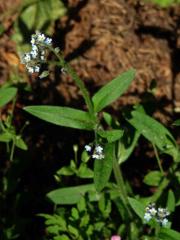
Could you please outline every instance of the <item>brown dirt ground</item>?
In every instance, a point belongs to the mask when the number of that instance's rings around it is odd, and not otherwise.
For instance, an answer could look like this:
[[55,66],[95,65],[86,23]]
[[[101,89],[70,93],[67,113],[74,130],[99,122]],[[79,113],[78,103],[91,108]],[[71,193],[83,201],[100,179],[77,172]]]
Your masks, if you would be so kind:
[[[163,100],[164,114],[159,108],[159,116],[164,123],[169,119],[168,115],[180,107],[180,96],[179,92],[180,88],[180,64],[178,61],[180,46],[180,32],[179,28],[180,20],[180,6],[163,9],[157,6],[139,1],[110,0],[112,1],[100,0],[78,1],[69,0],[70,14],[62,19],[57,25],[57,29],[61,32],[61,47],[63,45],[66,58],[76,70],[80,76],[89,86],[100,87],[115,77],[120,73],[133,67],[137,70],[136,78],[126,94],[117,102],[113,104],[113,109],[118,109],[120,105],[132,104],[138,102],[140,97],[149,87],[153,80],[157,81],[157,85],[156,96],[159,101]],[[78,98],[78,93],[75,89],[74,84],[66,75],[63,75],[57,88],[60,93],[68,101]],[[166,117],[161,117],[161,115],[166,115]]]
[[[56,23],[55,34],[54,34],[56,41],[64,51],[66,58],[76,70],[80,77],[84,80],[91,91],[91,94],[100,87],[115,77],[122,72],[132,67],[137,70],[136,78],[126,94],[123,95],[113,106],[114,110],[119,109],[119,106],[136,103],[140,101],[144,92],[148,90],[152,81],[157,81],[156,97],[159,103],[157,115],[164,123],[171,119],[173,111],[179,111],[180,105],[180,64],[179,60],[180,48],[180,6],[176,5],[166,9],[164,9],[152,4],[137,0],[113,0],[109,1],[103,0],[70,0],[64,2],[69,8],[69,14]],[[14,1],[8,0],[0,4],[0,20],[6,30],[0,40],[0,82],[1,84],[8,79],[10,70],[13,64],[19,64],[14,43],[8,38],[11,34],[14,20],[18,17],[17,7],[22,2],[19,0]],[[67,104],[79,99],[80,95],[71,78],[64,74],[60,74],[56,76],[56,89]],[[47,87],[52,84],[47,80],[43,84]],[[4,14],[6,11],[12,14]],[[46,98],[45,102],[49,102]]]

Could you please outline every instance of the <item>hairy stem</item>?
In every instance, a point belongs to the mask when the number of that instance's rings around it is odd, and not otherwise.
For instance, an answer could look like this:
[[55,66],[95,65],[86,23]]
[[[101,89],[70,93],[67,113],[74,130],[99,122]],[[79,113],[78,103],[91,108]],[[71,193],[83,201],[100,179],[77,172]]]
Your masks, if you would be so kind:
[[119,188],[120,193],[120,197],[126,209],[130,219],[132,219],[132,215],[130,209],[129,210],[129,205],[127,193],[125,188],[125,184],[123,178],[121,170],[114,153],[113,164],[113,170],[116,181]]
[[84,83],[79,77],[77,74],[72,68],[64,59],[63,55],[59,52],[57,53],[55,49],[53,47],[49,46],[49,48],[55,55],[58,58],[59,62],[58,66],[59,65],[68,72],[75,82],[77,86],[78,86],[81,91],[83,97],[85,101],[88,108],[90,114],[93,118],[94,120],[96,119],[95,116],[93,104],[90,98],[89,93],[86,88]]
[[158,153],[157,149],[154,144],[153,145],[152,143],[153,147],[157,161],[161,174],[164,176],[164,171],[162,167],[162,166]]

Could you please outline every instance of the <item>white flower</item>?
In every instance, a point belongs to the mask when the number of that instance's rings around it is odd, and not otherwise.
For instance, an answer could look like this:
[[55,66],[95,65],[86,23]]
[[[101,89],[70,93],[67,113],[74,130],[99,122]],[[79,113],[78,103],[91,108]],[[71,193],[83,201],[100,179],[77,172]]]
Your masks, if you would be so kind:
[[103,150],[103,148],[99,145],[98,144],[95,148],[96,153],[101,154],[102,154]]
[[38,33],[37,36],[37,41],[42,42],[45,40],[45,35],[40,33]]
[[30,73],[34,73],[34,68],[32,67],[27,67],[28,72]]
[[94,153],[92,156],[92,158],[100,160],[104,158],[104,156],[105,155],[101,154]]
[[43,60],[43,63],[46,59],[46,51],[48,47],[48,45],[51,45],[52,43],[52,39],[46,36],[38,31],[36,31],[36,33],[31,36],[31,43],[32,47],[31,51],[21,56],[21,62],[26,65],[26,67],[29,73],[39,72],[40,70],[40,65]]
[[51,45],[52,41],[52,39],[47,37],[44,42],[45,44],[50,45]]
[[40,71],[40,67],[39,66],[35,66],[34,71],[34,72],[38,73]]
[[99,160],[104,159],[105,155],[104,157],[104,154],[99,154],[99,159],[98,157]]
[[23,56],[23,60],[26,62],[27,62],[31,61],[31,57],[29,53],[27,53]]
[[169,219],[165,218],[161,221],[162,226],[166,226],[168,224],[168,220]]
[[38,52],[33,50],[33,51],[30,52],[31,55],[33,59],[36,59],[38,55]]
[[145,213],[144,216],[144,220],[148,222],[150,221],[152,217],[150,213]]
[[93,148],[89,145],[85,145],[85,150],[88,152],[90,152],[92,149]]
[[34,51],[38,51],[38,47],[36,45],[32,44],[32,50]]
[[45,60],[45,56],[43,55],[41,55],[40,58],[40,60],[44,61]]
[[157,212],[158,211],[154,208],[150,208],[152,209],[149,209],[149,213],[153,216],[155,216]]
[[99,159],[99,155],[98,154],[94,154],[93,153],[92,158],[97,159]]

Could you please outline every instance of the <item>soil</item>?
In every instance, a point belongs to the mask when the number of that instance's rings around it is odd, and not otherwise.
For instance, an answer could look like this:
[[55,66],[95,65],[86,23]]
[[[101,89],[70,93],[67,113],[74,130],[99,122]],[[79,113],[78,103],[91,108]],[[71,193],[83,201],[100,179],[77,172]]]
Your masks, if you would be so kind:
[[[180,33],[179,29],[180,19],[180,6],[163,9],[159,7],[143,1],[132,1],[116,0],[106,1],[102,0],[76,1],[69,1],[70,10],[70,14],[62,19],[57,24],[57,28],[62,35],[60,45],[61,48],[63,44],[64,51],[66,58],[76,70],[83,80],[91,87],[93,86],[92,92],[112,79],[122,72],[133,67],[137,70],[136,78],[126,94],[120,98],[120,100],[113,104],[113,108],[117,109],[122,105],[137,103],[141,95],[150,88],[151,82],[155,80],[157,83],[156,96],[159,102],[163,99],[165,112],[163,114],[161,109],[157,110],[164,116],[160,119],[165,122],[169,119],[168,115],[179,108],[180,104],[179,86],[180,64],[178,60],[180,47]],[[59,92],[67,101],[78,97],[78,92],[71,91],[72,82],[64,74],[58,87]],[[67,94],[67,87],[69,87],[69,91]]]

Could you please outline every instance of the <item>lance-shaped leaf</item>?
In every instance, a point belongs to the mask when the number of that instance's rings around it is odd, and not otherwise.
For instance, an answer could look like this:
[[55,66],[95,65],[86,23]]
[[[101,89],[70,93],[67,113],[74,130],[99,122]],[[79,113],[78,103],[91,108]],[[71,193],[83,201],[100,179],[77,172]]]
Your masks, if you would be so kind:
[[179,161],[179,150],[175,141],[173,137],[169,131],[160,123],[156,120],[144,113],[137,110],[135,110],[131,112],[131,116],[126,118],[127,119],[131,125],[135,127],[141,134],[151,142],[157,146],[161,151],[170,155],[174,158],[175,161]]
[[9,87],[5,88],[6,87],[0,89],[0,107],[3,107],[5,105],[14,98],[17,92],[17,89],[13,87]]
[[90,195],[90,200],[97,200],[98,196],[95,189],[94,184],[88,184],[84,185],[81,185],[79,186],[62,188],[55,190],[52,191],[47,194],[48,199],[52,201],[55,204],[74,204],[78,203],[82,196],[83,196],[87,193],[91,194]]
[[104,149],[105,158],[103,159],[98,159],[94,160],[94,181],[96,190],[99,192],[106,186],[110,177],[112,171],[113,165],[113,159],[114,149],[114,145],[113,143],[109,143],[108,145],[107,143]]
[[128,88],[134,78],[135,74],[135,71],[132,69],[122,74],[108,83],[108,84],[101,88],[93,97],[94,108],[95,112],[99,112],[100,111],[107,106],[113,102],[125,92]]
[[143,220],[144,217],[145,207],[141,202],[134,198],[132,198],[128,197],[129,203],[132,208],[137,215]]
[[90,117],[89,113],[76,109],[67,107],[49,106],[29,106],[24,108],[24,110],[33,115],[41,119],[54,124],[67,127],[75,128],[77,129],[92,130],[94,126],[94,123]]
[[118,147],[118,162],[119,164],[127,160],[132,153],[135,148],[139,138],[140,134],[136,129],[131,126],[127,126],[129,127],[125,129],[123,137],[120,139]]
[[161,228],[161,229],[158,235],[158,239],[163,240],[179,240],[180,238],[180,233],[174,230],[166,228]]

